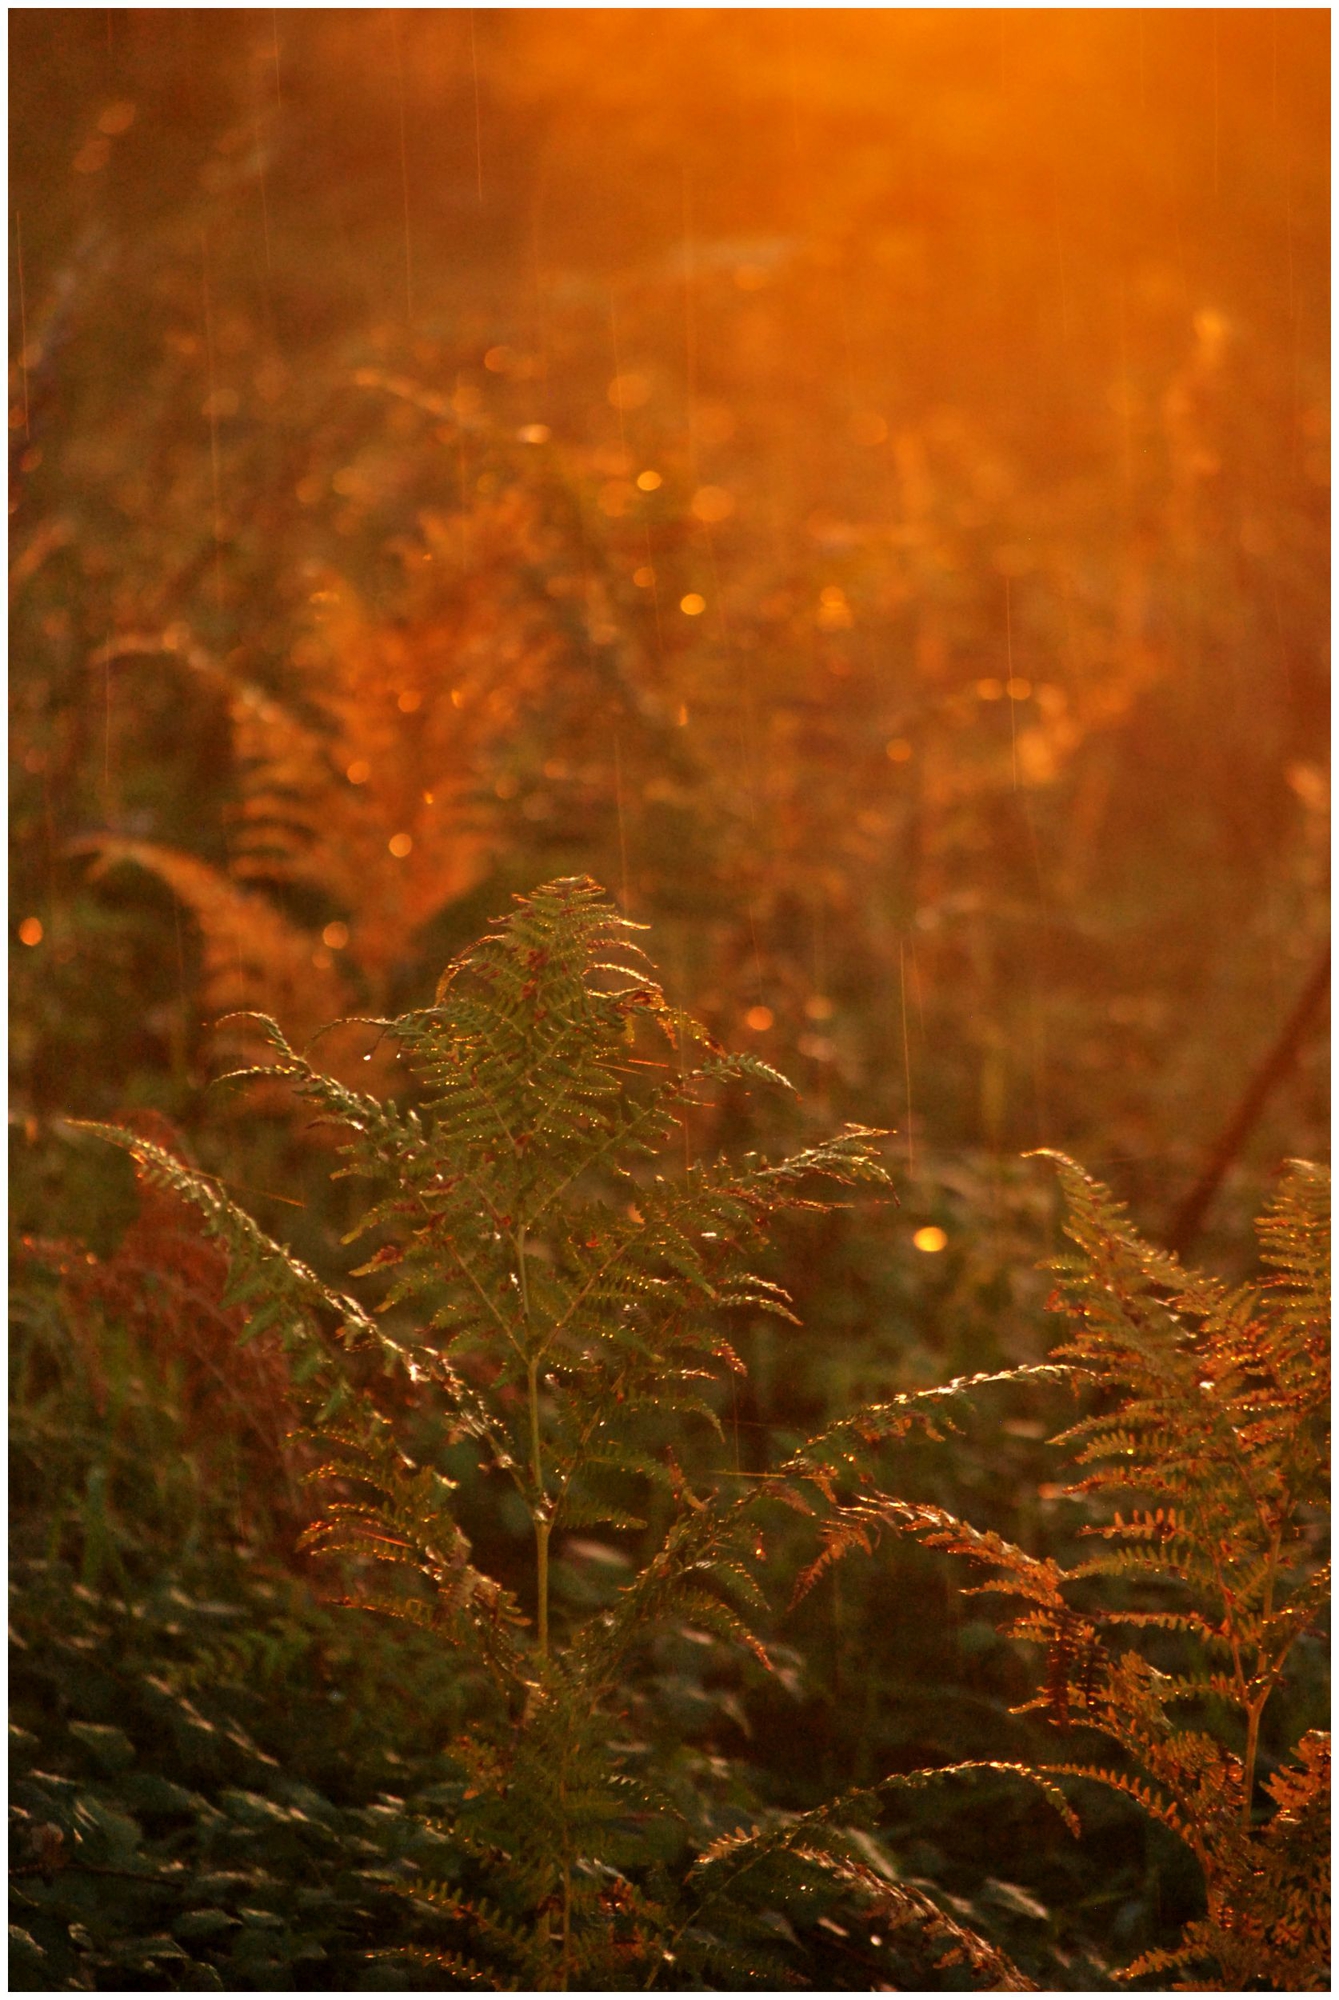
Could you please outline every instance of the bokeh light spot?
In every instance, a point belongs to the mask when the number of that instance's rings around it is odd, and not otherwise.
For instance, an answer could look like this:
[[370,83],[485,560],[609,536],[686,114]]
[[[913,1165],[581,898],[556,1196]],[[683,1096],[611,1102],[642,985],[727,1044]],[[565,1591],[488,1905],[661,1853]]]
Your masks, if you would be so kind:
[[774,1014],[767,1006],[759,1004],[749,1009],[745,1016],[745,1021],[750,1030],[760,1033],[769,1030],[774,1024]]
[[913,752],[911,743],[906,738],[896,737],[889,740],[886,746],[886,754],[889,760],[894,763],[903,763],[911,759]]
[[636,480],[637,487],[644,492],[651,492],[660,488],[663,483],[662,475],[653,469],[648,468],[639,473]]
[[937,1253],[945,1249],[948,1239],[943,1229],[933,1224],[919,1229],[914,1233],[913,1242],[918,1250],[928,1253]]
[[694,517],[708,524],[715,524],[728,518],[735,508],[734,498],[726,489],[713,485],[704,485],[695,492],[690,505]]
[[321,933],[324,945],[332,950],[341,950],[348,944],[349,934],[347,925],[337,920],[326,925]]
[[651,397],[651,386],[645,376],[635,372],[618,374],[609,384],[607,392],[608,401],[617,410],[626,412],[643,407]]
[[80,174],[93,174],[104,168],[110,155],[110,146],[106,137],[96,137],[85,144],[74,157],[71,170]]
[[827,585],[821,589],[818,616],[818,623],[821,629],[828,630],[848,629],[854,623],[844,589],[836,585]]
[[33,947],[41,943],[44,936],[44,927],[40,919],[34,916],[23,919],[18,928],[19,939],[26,946]]
[[128,100],[119,100],[107,106],[98,118],[98,130],[104,135],[117,136],[129,129],[136,116],[136,105]]
[[684,595],[680,601],[680,609],[686,616],[695,617],[700,615],[706,610],[706,601],[699,593],[691,592]]
[[413,845],[412,836],[406,832],[401,832],[392,836],[388,843],[389,852],[396,858],[404,858],[411,852]]
[[349,782],[356,785],[366,783],[370,776],[371,768],[370,763],[364,759],[354,759],[346,768],[346,776]]
[[397,703],[398,708],[405,713],[411,713],[417,710],[422,704],[422,696],[420,692],[411,688],[400,693]]

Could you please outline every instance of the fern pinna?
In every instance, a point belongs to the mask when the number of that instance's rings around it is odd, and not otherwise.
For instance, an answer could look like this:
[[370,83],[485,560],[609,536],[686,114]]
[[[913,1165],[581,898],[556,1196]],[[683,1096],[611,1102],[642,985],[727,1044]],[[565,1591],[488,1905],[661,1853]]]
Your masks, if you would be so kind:
[[[1109,1519],[1082,1530],[1102,1544],[1094,1557],[1065,1569],[929,1507],[867,1499],[864,1513],[972,1560],[988,1578],[974,1588],[1018,1597],[1025,1607],[1009,1629],[1046,1648],[1045,1690],[1032,1702],[1062,1728],[1089,1728],[1120,1747],[1118,1763],[1072,1761],[1045,1767],[1049,1774],[1093,1779],[1128,1795],[1190,1846],[1203,1871],[1207,1908],[1172,1951],[1148,1951],[1126,1970],[1128,1979],[1182,1973],[1185,1987],[1317,1989],[1329,1983],[1329,1736],[1311,1729],[1260,1783],[1262,1724],[1299,1639],[1318,1636],[1328,1603],[1329,1368],[1329,1177],[1319,1168],[1292,1162],[1260,1227],[1265,1283],[1237,1288],[1185,1271],[1176,1259],[1139,1240],[1120,1205],[1069,1161],[1058,1158],[1075,1253],[1061,1263],[1055,1304],[1067,1314],[1070,1333],[1054,1355],[1094,1406],[1054,1441],[1072,1450],[1079,1474],[1065,1491],[1073,1500],[1114,1502]],[[1146,1640],[1152,1659],[1123,1642],[1126,1634]]]
[[[474,1733],[452,1749],[458,1780],[444,1795],[440,1870],[413,1890],[420,1917],[435,1911],[446,1933],[440,1946],[403,1953],[424,1978],[520,1988],[803,1983],[803,1956],[777,1908],[813,1913],[815,1888],[876,1912],[890,1934],[910,1926],[945,1966],[966,1962],[993,1983],[1027,1986],[1021,1973],[920,1888],[871,1870],[856,1837],[888,1790],[938,1775],[896,1776],[799,1819],[701,1822],[674,1794],[672,1769],[616,1731],[632,1700],[655,1706],[648,1660],[659,1635],[686,1623],[769,1662],[755,1631],[764,1509],[839,1516],[853,1458],[943,1411],[966,1385],[907,1396],[841,1424],[765,1479],[735,1476],[693,1492],[672,1449],[675,1425],[719,1430],[711,1385],[741,1367],[723,1328],[731,1311],[791,1316],[785,1292],[752,1268],[768,1222],[788,1210],[825,1207],[842,1189],[887,1187],[872,1131],[856,1127],[790,1158],[669,1162],[721,1087],[784,1082],[756,1057],[728,1053],[666,999],[604,893],[585,878],[542,887],[445,972],[433,1005],[375,1025],[409,1059],[417,1101],[404,1109],[323,1075],[265,1019],[273,1061],[240,1075],[280,1079],[344,1134],[341,1172],[369,1182],[371,1196],[355,1234],[368,1252],[350,1278],[381,1290],[374,1306],[322,1281],[170,1152],[128,1131],[91,1127],[127,1149],[143,1175],[192,1201],[233,1261],[232,1299],[284,1340],[307,1412],[324,1502],[307,1544],[391,1581],[352,1600],[426,1628],[464,1651],[489,1694]],[[633,1580],[584,1620],[554,1613],[550,1555],[554,1536],[573,1530],[642,1531],[653,1512],[662,1525]],[[505,1481],[524,1509],[534,1552],[529,1585],[510,1587],[480,1568],[454,1508],[449,1448],[473,1451],[485,1489]],[[431,1441],[416,1463],[405,1448],[409,1432]],[[1052,1781],[1033,1778],[1062,1810]]]

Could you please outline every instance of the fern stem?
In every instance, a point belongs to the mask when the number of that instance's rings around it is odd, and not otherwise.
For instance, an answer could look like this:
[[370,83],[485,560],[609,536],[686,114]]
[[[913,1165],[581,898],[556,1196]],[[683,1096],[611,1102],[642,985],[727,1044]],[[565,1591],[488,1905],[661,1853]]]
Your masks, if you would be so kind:
[[1242,1825],[1249,1830],[1251,1820],[1255,1770],[1258,1751],[1259,1730],[1263,1709],[1270,1690],[1266,1688],[1250,1706],[1247,1715],[1247,1737],[1243,1768]]
[[[534,1491],[532,1507],[536,1544],[537,1640],[541,1659],[548,1657],[548,1549],[552,1520],[544,1478],[539,1413],[539,1390],[538,1377],[540,1353],[531,1345],[527,1361],[527,1381],[532,1483]],[[526,1226],[519,1224],[514,1239],[518,1280],[528,1345],[532,1338],[526,1255]]]
[[[1242,1824],[1250,1828],[1260,1725],[1264,1707],[1272,1691],[1281,1662],[1276,1662],[1273,1672],[1263,1667],[1263,1644],[1257,1646],[1257,1671],[1261,1671],[1265,1684],[1247,1710],[1247,1737],[1243,1766]],[[1261,1632],[1266,1630],[1272,1615],[1283,1530],[1282,1520],[1278,1520],[1272,1529],[1262,1600]]]
[[563,1885],[560,1990],[568,1991],[570,1979],[571,1907],[571,1877],[570,1864],[565,1860],[563,1870]]
[[537,1580],[537,1623],[538,1645],[541,1658],[548,1658],[548,1546],[552,1523],[544,1483],[539,1420],[538,1383],[539,1355],[531,1355],[527,1367],[527,1376],[532,1478],[534,1493],[532,1507],[536,1544]]
[[537,1596],[538,1646],[541,1658],[548,1659],[548,1546],[550,1527],[549,1521],[537,1518],[535,1523],[537,1566]]

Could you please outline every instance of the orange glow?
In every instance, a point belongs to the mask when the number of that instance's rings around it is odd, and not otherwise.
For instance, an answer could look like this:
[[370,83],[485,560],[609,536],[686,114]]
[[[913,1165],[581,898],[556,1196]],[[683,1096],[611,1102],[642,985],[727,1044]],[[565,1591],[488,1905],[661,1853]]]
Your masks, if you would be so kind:
[[913,1236],[913,1243],[918,1250],[928,1253],[938,1253],[945,1249],[948,1239],[944,1230],[937,1226],[931,1225],[918,1228]]
[[122,100],[109,105],[100,115],[98,121],[98,131],[107,136],[118,136],[127,131],[135,120],[137,109],[135,104],[127,100]]
[[[169,11],[15,10],[24,63],[15,168],[27,317],[12,358],[16,582],[15,943],[115,987],[113,956],[22,915],[50,905],[50,857],[99,826],[144,868],[167,856],[201,947],[183,959],[193,1020],[254,1005],[302,1031],[407,994],[486,884],[589,870],[635,921],[684,927],[683,999],[788,1062],[822,1062],[833,1105],[944,1152],[1148,1143],[1150,1215],[1228,1109],[1211,1092],[1161,1133],[1143,1099],[1186,1070],[1175,1043],[1214,1022],[1242,1086],[1323,920],[1325,567],[1328,549],[1327,34],[1323,9],[611,9],[197,11],[189,61]],[[168,647],[71,678],[72,661],[110,629]],[[98,342],[49,343],[42,327],[68,276]],[[161,978],[117,1001],[159,1017],[179,978],[174,926]],[[182,129],[171,112],[193,69],[214,79]],[[105,278],[75,254],[91,226],[111,258]],[[194,791],[190,773],[223,750],[226,783]],[[173,680],[213,692],[183,700],[177,769]],[[88,892],[123,911],[111,869]]]
[[645,376],[635,373],[619,374],[610,382],[607,393],[610,404],[617,410],[625,412],[641,409],[650,399],[651,387]]
[[755,1005],[746,1012],[745,1019],[746,1024],[752,1031],[760,1033],[765,1032],[773,1027],[775,1018],[773,1012],[764,1005]]
[[708,485],[698,489],[693,496],[690,509],[696,518],[708,524],[714,524],[725,520],[735,511],[734,497],[726,490],[718,486]]

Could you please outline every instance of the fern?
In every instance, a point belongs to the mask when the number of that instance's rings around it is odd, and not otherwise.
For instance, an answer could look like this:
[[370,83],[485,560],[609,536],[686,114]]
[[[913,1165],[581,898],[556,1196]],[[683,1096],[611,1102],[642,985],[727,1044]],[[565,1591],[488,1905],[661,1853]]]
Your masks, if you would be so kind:
[[[137,1215],[113,1254],[100,1258],[79,1245],[35,1237],[22,1239],[22,1254],[58,1274],[66,1316],[99,1411],[105,1410],[114,1392],[104,1343],[109,1325],[120,1326],[174,1393],[185,1442],[209,1461],[230,1445],[239,1447],[246,1463],[248,1499],[259,1489],[289,1512],[296,1496],[287,1439],[295,1418],[288,1367],[274,1337],[264,1334],[245,1342],[246,1315],[240,1306],[226,1304],[229,1263],[218,1247],[203,1238],[191,1209],[172,1192],[144,1181]],[[135,1132],[174,1156],[180,1155],[181,1137],[162,1114],[139,1110],[132,1119]],[[274,1474],[280,1474],[282,1491],[274,1493]]]
[[[1059,1264],[1056,1300],[1071,1329],[1054,1360],[1097,1405],[1056,1439],[1077,1461],[1070,1497],[1113,1503],[1109,1519],[1086,1529],[1101,1552],[1066,1569],[932,1508],[871,1495],[845,1507],[827,1532],[833,1557],[886,1524],[971,1561],[984,1578],[972,1588],[1023,1601],[1009,1631],[1046,1649],[1046,1685],[1033,1702],[1064,1730],[1080,1724],[1105,1736],[1121,1753],[1115,1763],[1064,1762],[1043,1767],[1049,1774],[1095,1781],[1130,1798],[1187,1844],[1203,1868],[1208,1908],[1174,1953],[1145,1953],[1125,1976],[1208,1973],[1208,1986],[1314,1988],[1328,1980],[1328,1738],[1309,1731],[1297,1748],[1297,1761],[1258,1783],[1262,1719],[1300,1636],[1314,1629],[1328,1602],[1329,1569],[1322,1546],[1329,1480],[1328,1179],[1319,1169],[1293,1162],[1260,1226],[1265,1283],[1233,1289],[1193,1273],[1137,1237],[1118,1203],[1069,1161],[1058,1157],[1074,1254]],[[1185,1653],[1182,1670],[1168,1673],[1119,1641],[1121,1633],[1163,1635]],[[1100,1583],[1157,1596],[1091,1609]],[[1188,1705],[1202,1721],[1180,1720]]]
[[[925,1936],[947,1965],[1014,1987],[1027,1981],[925,1892],[869,1877],[846,1829],[874,1817],[885,1793],[957,1774],[903,1774],[760,1833],[712,1842],[683,1821],[634,1752],[611,1749],[611,1717],[643,1678],[658,1635],[685,1622],[768,1668],[759,1577],[761,1514],[786,1507],[829,1537],[818,1556],[895,1518],[900,1502],[871,1490],[844,1499],[858,1452],[918,1427],[936,1435],[972,1383],[898,1397],[810,1440],[768,1480],[694,1492],[669,1442],[676,1428],[718,1435],[714,1387],[741,1367],[725,1331],[730,1314],[793,1316],[786,1294],[755,1267],[776,1218],[889,1185],[871,1131],[856,1126],[786,1159],[696,1160],[670,1175],[663,1163],[721,1087],[784,1084],[765,1063],[728,1052],[665,999],[631,933],[594,883],[582,878],[544,886],[445,971],[432,1006],[373,1024],[409,1060],[417,1102],[401,1108],[322,1073],[263,1015],[252,1020],[270,1059],[237,1074],[288,1088],[341,1132],[338,1171],[368,1184],[348,1290],[328,1283],[259,1229],[217,1186],[148,1138],[109,1126],[83,1128],[128,1149],[145,1179],[191,1204],[232,1265],[231,1303],[286,1350],[306,1419],[318,1508],[303,1540],[356,1580],[349,1603],[405,1621],[464,1653],[482,1673],[492,1707],[473,1738],[452,1750],[460,1775],[445,1822],[447,1864],[410,1892],[444,1927],[442,1953],[416,1956],[451,1982],[532,1987],[652,1985],[676,1968],[724,1983],[804,1980],[796,1945],[763,1918],[775,1904],[802,1916],[817,1883]],[[597,1523],[629,1531],[669,1514],[647,1560],[607,1608],[580,1620],[554,1615],[549,1568],[554,1534]],[[456,1446],[474,1457],[478,1478],[509,1483],[529,1522],[533,1558],[527,1586],[489,1575],[475,1563],[442,1455]],[[960,1769],[1011,1771],[1069,1811],[1051,1779],[997,1764]]]
[[[202,943],[199,989],[202,1012],[211,1018],[256,1010],[281,1018],[299,1041],[356,1004],[384,1008],[426,925],[477,887],[511,843],[505,832],[519,720],[543,711],[549,758],[588,734],[591,713],[645,708],[623,677],[622,649],[592,648],[587,620],[547,587],[562,568],[586,571],[591,561],[575,493],[539,470],[511,429],[499,427],[488,438],[505,490],[453,516],[423,510],[412,542],[394,544],[400,575],[395,617],[371,611],[350,578],[328,567],[315,576],[289,645],[283,684],[268,690],[209,652],[184,623],[124,632],[98,652],[98,665],[159,658],[211,692],[226,713],[236,776],[226,866],[164,844],[109,831],[83,836],[69,851],[92,856],[92,877],[129,865],[158,877],[193,919]],[[444,407],[403,380],[362,370],[357,387],[422,405],[439,431]]]

